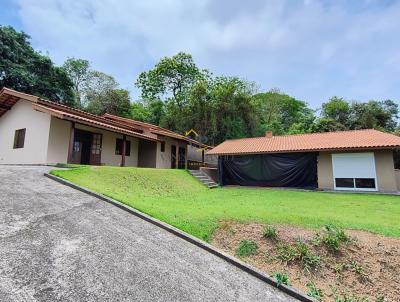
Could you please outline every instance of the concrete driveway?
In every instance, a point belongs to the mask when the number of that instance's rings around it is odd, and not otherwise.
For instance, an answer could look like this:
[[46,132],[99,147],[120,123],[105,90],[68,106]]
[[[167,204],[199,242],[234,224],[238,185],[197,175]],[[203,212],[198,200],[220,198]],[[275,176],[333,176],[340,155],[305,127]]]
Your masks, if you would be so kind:
[[50,169],[46,167],[20,167],[0,166],[0,301],[182,301],[295,301],[294,299],[217,257],[181,239],[114,206],[46,178],[42,174]]

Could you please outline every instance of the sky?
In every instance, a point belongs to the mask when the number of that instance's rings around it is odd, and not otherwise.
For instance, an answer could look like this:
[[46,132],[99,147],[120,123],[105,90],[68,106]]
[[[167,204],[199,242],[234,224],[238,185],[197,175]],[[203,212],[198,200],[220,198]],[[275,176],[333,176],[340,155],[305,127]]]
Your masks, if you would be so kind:
[[129,89],[134,99],[139,95],[134,83],[139,73],[152,68],[163,56],[171,56],[181,51],[191,53],[199,68],[207,68],[216,75],[236,76],[257,83],[260,91],[265,91],[275,88],[304,101],[316,108],[333,96],[359,101],[392,99],[399,102],[400,98],[400,1],[382,0],[302,0],[247,0],[92,0],[69,1],[61,0],[1,0],[0,24],[9,25],[30,35],[33,47],[49,55],[55,63],[60,65],[69,57],[82,58],[90,61],[93,68],[114,76],[123,88]]

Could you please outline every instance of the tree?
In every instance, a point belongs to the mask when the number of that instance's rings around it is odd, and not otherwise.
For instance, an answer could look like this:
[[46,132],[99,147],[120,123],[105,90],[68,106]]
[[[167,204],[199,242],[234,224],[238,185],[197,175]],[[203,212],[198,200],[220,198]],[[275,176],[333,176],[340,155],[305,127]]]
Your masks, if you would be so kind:
[[379,101],[372,100],[365,103],[354,102],[351,107],[351,129],[359,129],[374,128],[389,131],[395,131],[397,126],[398,112],[398,104],[391,100]]
[[118,89],[118,84],[113,77],[104,73],[97,71],[91,71],[87,80],[83,91],[86,99],[87,107],[84,109],[89,112],[100,115],[107,113],[125,117],[131,117],[131,108],[129,92],[123,89]]
[[153,100],[157,99],[165,101],[170,100],[181,110],[188,100],[188,93],[193,84],[200,78],[202,78],[203,74],[196,66],[191,55],[181,52],[172,57],[164,57],[156,64],[154,68],[146,72],[141,72],[135,84],[141,91],[141,96],[143,100]]
[[258,124],[257,135],[263,135],[267,131],[272,131],[273,133],[278,135],[290,133],[300,133],[309,132],[312,124],[315,118],[313,112],[304,101],[298,100],[283,93],[277,89],[273,89],[265,93],[259,93],[253,96],[253,102],[257,108],[258,116]]
[[210,94],[209,98],[212,106],[210,114],[210,119],[211,129],[209,135],[209,142],[213,144],[217,144],[222,142],[227,139],[249,137],[255,135],[256,117],[256,108],[252,101],[252,96],[255,91],[255,87],[254,83],[248,82],[235,77],[221,77],[216,78],[211,85]]
[[345,126],[345,128],[349,126],[350,121],[351,107],[348,101],[344,100],[343,98],[339,98],[335,96],[330,99],[327,103],[323,103],[322,106],[322,110],[321,114],[323,118],[335,120],[336,122],[341,124]]
[[131,106],[130,102],[129,91],[122,89],[111,89],[95,95],[93,96],[88,105],[87,110],[93,114],[102,115],[106,113],[124,117],[131,117]]
[[63,103],[69,105],[73,105],[74,98],[72,89],[73,85],[63,68],[55,66],[49,57],[43,55],[32,48],[29,41],[30,37],[23,32],[17,32],[12,27],[0,26],[0,87],[6,87],[37,96],[47,98],[53,101]]
[[63,63],[63,68],[72,82],[73,86],[75,101],[79,107],[84,108],[85,104],[83,103],[83,99],[82,97],[84,93],[85,86],[90,77],[91,72],[90,69],[90,65],[89,61],[82,59],[69,58]]

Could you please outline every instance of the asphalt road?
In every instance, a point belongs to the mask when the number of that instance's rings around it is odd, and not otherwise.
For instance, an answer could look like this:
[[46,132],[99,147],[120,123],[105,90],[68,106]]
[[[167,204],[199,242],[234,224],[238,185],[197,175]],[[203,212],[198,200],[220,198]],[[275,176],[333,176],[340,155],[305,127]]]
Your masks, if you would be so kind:
[[114,206],[46,178],[42,174],[50,169],[46,167],[22,167],[0,166],[0,301],[194,301],[296,301],[289,296],[217,257],[177,237]]

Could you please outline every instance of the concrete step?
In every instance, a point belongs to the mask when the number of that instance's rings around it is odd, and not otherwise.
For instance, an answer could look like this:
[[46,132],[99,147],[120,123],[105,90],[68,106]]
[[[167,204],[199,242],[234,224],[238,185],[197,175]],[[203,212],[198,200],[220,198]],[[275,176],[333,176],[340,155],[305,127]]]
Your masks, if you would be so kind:
[[189,170],[189,173],[203,184],[209,188],[211,189],[212,188],[218,187],[218,184],[213,181],[209,176],[202,172],[198,170]]

